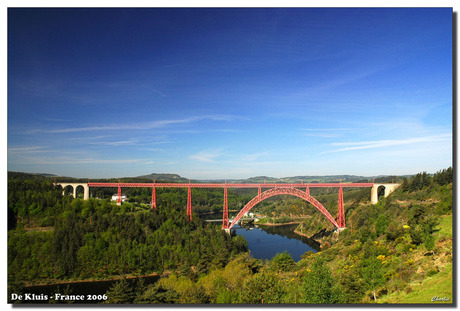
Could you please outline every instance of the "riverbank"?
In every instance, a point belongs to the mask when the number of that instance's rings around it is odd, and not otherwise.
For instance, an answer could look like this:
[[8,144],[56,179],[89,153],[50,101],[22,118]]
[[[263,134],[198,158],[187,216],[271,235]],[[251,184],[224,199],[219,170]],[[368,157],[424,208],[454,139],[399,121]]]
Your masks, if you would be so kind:
[[255,224],[263,226],[279,226],[290,225],[299,224],[302,222],[300,221],[291,221],[293,222],[281,223],[268,223],[270,222],[262,223],[256,222]]
[[295,228],[294,233],[295,233],[301,236],[305,237],[309,239],[312,239],[310,237],[305,234],[301,232],[296,229]]
[[[257,215],[258,219],[259,220],[254,223],[258,225],[273,226],[295,225],[297,225],[301,223],[305,220],[311,218],[311,216],[302,216],[290,217],[286,216],[276,217],[270,217],[258,214]],[[280,220],[283,222],[278,222]]]
[[138,276],[140,275],[119,275],[113,276],[109,278],[102,278],[100,279],[90,278],[78,280],[67,280],[63,281],[55,280],[48,280],[44,283],[34,283],[30,281],[23,282],[25,287],[46,286],[53,286],[70,284],[79,283],[105,282],[111,282],[121,280],[125,278],[128,279],[136,279],[152,277],[162,277],[168,275],[170,272],[166,271],[161,274],[155,272],[150,274],[144,275]]

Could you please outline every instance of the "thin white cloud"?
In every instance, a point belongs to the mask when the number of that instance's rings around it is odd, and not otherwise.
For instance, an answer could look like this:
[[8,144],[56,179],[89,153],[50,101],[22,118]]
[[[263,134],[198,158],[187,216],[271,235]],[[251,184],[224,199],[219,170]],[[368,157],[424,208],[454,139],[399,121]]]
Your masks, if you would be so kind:
[[215,159],[223,154],[222,149],[219,149],[215,150],[204,150],[196,154],[188,156],[190,157],[188,158],[195,160],[203,162],[215,162]]
[[54,122],[68,122],[71,120],[67,119],[55,118],[43,117],[39,117],[37,118],[45,121]]
[[259,152],[261,153],[245,154],[241,156],[241,161],[244,162],[250,162],[255,161],[259,159],[264,156],[270,154],[267,152]]
[[83,164],[111,165],[116,164],[123,164],[138,163],[146,160],[144,159],[101,159],[89,157],[88,158],[70,157],[65,156],[49,157],[38,157],[24,156],[19,159],[16,158],[9,161],[9,164],[34,165],[54,165],[52,166],[60,165],[71,166]]
[[151,88],[150,90],[153,92],[154,92],[160,95],[161,96],[166,98],[167,96],[166,94],[156,89]]
[[305,136],[314,137],[331,138],[334,138],[343,136],[342,134],[336,133],[304,133],[301,135]]
[[74,164],[122,164],[135,163],[143,161],[143,159],[100,159],[88,158],[86,159],[80,159],[75,160]]
[[303,128],[299,130],[301,130],[303,136],[315,137],[330,138],[338,137],[342,137],[344,132],[348,132],[356,130],[357,129],[349,128]]
[[78,140],[76,141],[80,140],[84,141],[91,140],[97,140],[105,138],[110,137],[109,135],[99,135],[101,136],[85,137],[72,137],[68,139],[73,140]]
[[367,149],[382,148],[391,146],[402,145],[414,144],[421,143],[429,143],[445,141],[452,141],[452,134],[448,133],[447,134],[435,135],[434,136],[418,137],[396,140],[380,140],[376,141],[354,142],[350,142],[332,143],[331,146],[343,146],[343,148],[336,149],[322,152],[322,154],[326,153],[330,153],[356,150]]
[[136,140],[126,140],[122,141],[111,141],[103,142],[91,142],[90,144],[100,145],[111,146],[116,146],[131,145],[135,145],[139,142]]
[[303,128],[300,130],[304,131],[313,132],[326,132],[343,131],[348,131],[357,130],[353,128]]
[[30,133],[71,133],[91,131],[99,131],[122,130],[147,130],[161,128],[166,127],[172,125],[180,124],[184,124],[206,120],[221,121],[230,121],[235,119],[237,117],[229,115],[205,115],[201,116],[198,116],[180,119],[164,120],[160,120],[148,122],[143,122],[132,124],[121,124],[102,126],[75,127],[73,128],[49,129],[36,129],[29,132]]
[[19,154],[34,153],[41,153],[46,152],[48,151],[46,146],[29,146],[25,147],[12,147],[7,149],[9,154],[14,154],[21,153]]
[[164,151],[164,149],[160,148],[141,148],[138,150],[150,151],[155,152]]

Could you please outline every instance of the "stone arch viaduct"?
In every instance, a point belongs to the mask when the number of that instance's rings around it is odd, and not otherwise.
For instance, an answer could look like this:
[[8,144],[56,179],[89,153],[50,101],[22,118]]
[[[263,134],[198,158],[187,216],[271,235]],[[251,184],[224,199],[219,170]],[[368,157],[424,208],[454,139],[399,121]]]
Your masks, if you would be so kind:
[[63,195],[66,187],[71,186],[73,190],[73,197],[76,198],[77,187],[81,186],[84,190],[84,200],[88,200],[90,192],[88,183],[55,183],[55,185],[57,185],[61,186],[63,190]]

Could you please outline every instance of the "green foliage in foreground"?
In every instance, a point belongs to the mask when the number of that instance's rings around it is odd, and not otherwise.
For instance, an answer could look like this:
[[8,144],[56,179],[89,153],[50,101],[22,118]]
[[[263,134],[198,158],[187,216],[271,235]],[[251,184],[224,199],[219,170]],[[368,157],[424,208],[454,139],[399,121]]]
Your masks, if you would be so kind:
[[305,277],[303,286],[304,288],[304,297],[303,302],[313,304],[333,304],[342,302],[341,291],[337,284],[333,279],[328,267],[325,264],[323,259],[319,256],[317,256],[307,272]]

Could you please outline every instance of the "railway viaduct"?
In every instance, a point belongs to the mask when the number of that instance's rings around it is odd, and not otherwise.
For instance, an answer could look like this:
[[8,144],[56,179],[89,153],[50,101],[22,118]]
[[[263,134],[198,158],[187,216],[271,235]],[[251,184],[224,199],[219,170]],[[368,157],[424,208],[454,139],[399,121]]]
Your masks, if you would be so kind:
[[[73,196],[76,197],[78,187],[83,187],[83,196],[86,201],[90,196],[90,187],[107,187],[118,188],[118,200],[117,204],[121,204],[121,189],[128,187],[141,187],[152,188],[152,198],[151,209],[156,208],[156,188],[188,188],[187,207],[187,214],[192,220],[192,202],[191,195],[192,193],[191,188],[224,188],[223,216],[223,229],[231,229],[240,219],[247,212],[260,202],[272,196],[285,194],[295,196],[301,198],[310,203],[320,212],[325,216],[327,220],[337,228],[341,230],[345,228],[345,215],[343,195],[343,188],[367,187],[371,189],[371,203],[375,205],[378,201],[379,190],[384,188],[384,197],[386,197],[400,186],[400,184],[392,183],[316,183],[305,184],[303,183],[289,184],[240,184],[184,183],[114,183],[55,183],[55,185],[63,187],[63,193],[66,187],[73,187]],[[249,202],[245,206],[230,224],[228,217],[227,188],[258,188],[258,195]],[[338,213],[336,218],[331,215],[323,205],[310,195],[310,188],[321,188],[319,187],[334,188],[339,188],[338,201]],[[269,189],[262,192],[262,188]]]

